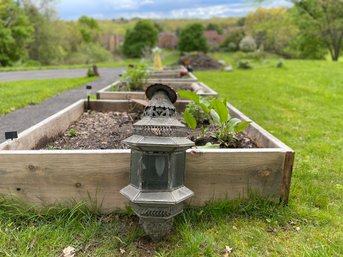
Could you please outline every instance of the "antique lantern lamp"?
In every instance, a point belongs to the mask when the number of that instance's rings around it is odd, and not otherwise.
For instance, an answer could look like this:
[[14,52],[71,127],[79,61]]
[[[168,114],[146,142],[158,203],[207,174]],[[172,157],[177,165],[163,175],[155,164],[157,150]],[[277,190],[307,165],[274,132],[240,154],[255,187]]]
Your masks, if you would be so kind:
[[134,212],[140,217],[140,221],[146,233],[155,241],[157,241],[170,232],[173,222],[173,217],[183,211],[183,201],[194,195],[192,191],[183,185],[185,168],[186,154],[185,150],[193,146],[193,142],[186,138],[187,133],[185,126],[176,119],[176,111],[173,104],[177,98],[175,91],[166,85],[158,84],[153,84],[146,91],[146,96],[150,100],[144,111],[142,119],[134,124],[134,135],[124,140],[124,142],[131,147],[130,176],[130,184],[119,192],[130,200],[130,205]]

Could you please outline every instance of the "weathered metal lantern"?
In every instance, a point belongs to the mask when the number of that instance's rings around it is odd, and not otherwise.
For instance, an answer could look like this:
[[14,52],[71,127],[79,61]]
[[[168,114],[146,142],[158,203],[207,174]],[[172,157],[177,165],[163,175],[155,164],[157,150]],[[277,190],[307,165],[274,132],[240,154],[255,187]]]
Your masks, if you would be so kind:
[[121,190],[121,193],[130,200],[130,205],[135,213],[140,217],[140,221],[146,233],[155,241],[159,240],[164,236],[170,232],[173,222],[173,217],[183,211],[183,201],[192,196],[193,192],[183,185],[184,180],[185,160],[185,150],[193,146],[195,144],[186,138],[186,127],[176,119],[176,111],[173,104],[177,98],[175,91],[165,85],[159,84],[155,84],[146,89],[146,95],[150,102],[146,107],[142,119],[134,124],[134,135],[124,140],[124,142],[131,147],[130,180],[130,184]]

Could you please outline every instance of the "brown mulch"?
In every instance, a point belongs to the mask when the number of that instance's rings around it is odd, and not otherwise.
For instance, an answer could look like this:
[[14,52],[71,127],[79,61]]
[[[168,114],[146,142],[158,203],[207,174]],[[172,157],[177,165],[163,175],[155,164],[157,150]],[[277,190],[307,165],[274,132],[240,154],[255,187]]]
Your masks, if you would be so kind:
[[223,67],[223,65],[217,61],[218,60],[212,58],[206,54],[202,53],[198,53],[196,54],[192,54],[180,57],[179,64],[184,65],[186,60],[189,60],[191,67],[195,70],[203,70],[222,69]]
[[[45,143],[43,147],[38,147],[41,149],[56,150],[63,149],[67,150],[70,149],[128,149],[128,146],[121,142],[133,134],[133,124],[140,119],[140,115],[135,113],[111,112],[99,112],[93,111],[88,113],[84,113],[80,118],[80,119],[69,126],[65,133]],[[255,148],[257,147],[255,143],[243,133],[236,134],[237,139],[233,140],[229,148]],[[197,146],[205,145],[208,142],[215,144],[219,143],[215,139],[210,136],[210,129],[207,133],[205,139],[199,139],[200,129],[189,131],[188,138],[195,142]]]

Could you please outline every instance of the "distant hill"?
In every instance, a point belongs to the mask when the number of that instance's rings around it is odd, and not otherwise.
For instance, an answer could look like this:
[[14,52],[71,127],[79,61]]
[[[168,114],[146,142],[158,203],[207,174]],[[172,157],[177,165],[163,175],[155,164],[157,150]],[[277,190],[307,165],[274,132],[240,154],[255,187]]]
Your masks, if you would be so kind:
[[[223,29],[230,27],[236,26],[239,22],[241,18],[233,17],[228,17],[226,18],[222,18],[200,19],[151,19],[161,30],[161,32],[177,32],[177,30],[191,23],[202,23],[206,27],[210,23],[219,25]],[[135,24],[137,22],[138,18],[128,20],[121,18],[120,19],[106,20],[97,20],[103,33],[107,34],[112,34],[125,35],[125,33],[128,28],[132,28]]]

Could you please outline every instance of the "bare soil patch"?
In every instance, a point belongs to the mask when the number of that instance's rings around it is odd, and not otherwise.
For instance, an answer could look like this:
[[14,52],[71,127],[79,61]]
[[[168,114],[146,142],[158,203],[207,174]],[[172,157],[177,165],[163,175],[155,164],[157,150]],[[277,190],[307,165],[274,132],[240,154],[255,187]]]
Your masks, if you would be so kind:
[[[85,150],[90,149],[129,149],[122,141],[133,134],[133,124],[140,119],[140,114],[135,113],[117,112],[102,112],[92,111],[82,115],[79,120],[70,125],[66,132],[53,139],[47,141],[45,145],[41,149],[59,150],[63,149],[68,150],[77,149],[81,149]],[[196,146],[201,146],[209,142],[214,144],[218,143],[215,138],[211,137],[211,131],[209,130],[204,138],[199,139],[200,129],[189,130],[188,134],[188,138],[195,142]],[[256,148],[256,144],[244,133],[240,133],[229,147],[232,148]]]

